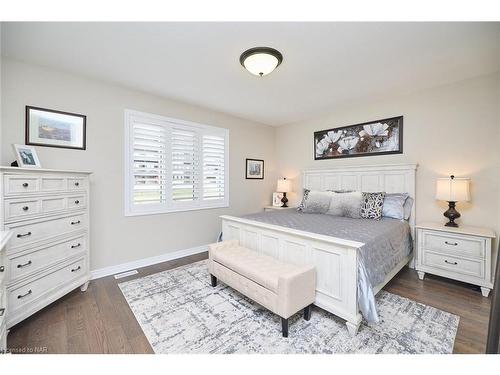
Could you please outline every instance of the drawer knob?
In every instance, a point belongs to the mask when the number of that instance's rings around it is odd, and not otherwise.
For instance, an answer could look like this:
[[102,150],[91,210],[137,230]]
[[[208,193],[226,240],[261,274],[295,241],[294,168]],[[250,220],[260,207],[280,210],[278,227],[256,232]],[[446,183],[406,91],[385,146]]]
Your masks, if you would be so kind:
[[81,266],[76,267],[78,268],[72,269],[71,268],[71,272],[76,272],[80,270],[81,268]]
[[22,264],[18,264],[17,267],[18,268],[23,268],[31,265],[32,263],[32,261],[30,260],[26,263]]
[[79,200],[75,200],[74,203],[78,205],[80,202]]
[[0,317],[3,317],[5,312],[5,308],[0,308]]
[[74,184],[77,188],[79,186],[79,182],[75,182]]
[[21,234],[17,234],[17,238],[21,238],[29,236],[33,233],[30,232],[26,232],[28,233]]
[[32,294],[32,290],[30,289],[29,291],[22,295],[18,295],[17,298],[20,299],[24,298]]
[[459,264],[456,262],[451,262],[447,260],[443,261],[448,264],[455,265]]
[[0,266],[0,272],[4,272],[5,271],[5,267],[4,266]]
[[79,243],[75,245],[73,245],[71,246],[72,250],[74,248],[77,248],[81,246],[81,244]]
[[30,185],[26,182],[25,182],[21,185],[26,188],[27,187]]
[[29,210],[29,206],[24,206],[22,207],[23,211],[28,211]]
[[454,243],[446,241],[445,240],[445,244],[452,246],[457,246],[458,244],[459,243],[453,242]]
[[81,221],[79,220],[77,221],[73,221],[72,220],[71,225],[76,225],[81,223]]

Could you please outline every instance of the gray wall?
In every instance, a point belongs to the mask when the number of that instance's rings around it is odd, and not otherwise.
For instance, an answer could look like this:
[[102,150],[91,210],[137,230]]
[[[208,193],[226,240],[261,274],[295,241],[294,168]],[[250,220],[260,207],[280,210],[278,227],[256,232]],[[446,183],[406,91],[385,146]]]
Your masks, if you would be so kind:
[[[89,79],[11,60],[4,58],[2,66],[2,119],[4,124],[1,142],[1,165],[9,165],[14,158],[11,148],[12,143],[24,143],[24,118],[25,104],[78,113],[87,115],[87,151],[82,151],[37,147],[42,166],[48,168],[93,170],[91,197],[91,270],[215,242],[220,227],[219,216],[223,214],[243,214],[257,211],[271,202],[271,196],[276,184],[274,140],[275,128],[240,119],[212,111]],[[230,207],[226,208],[132,217],[125,217],[123,209],[124,154],[124,109],[132,109],[226,128],[230,129],[230,182]],[[265,159],[265,180],[245,180],[245,161],[247,157]]]

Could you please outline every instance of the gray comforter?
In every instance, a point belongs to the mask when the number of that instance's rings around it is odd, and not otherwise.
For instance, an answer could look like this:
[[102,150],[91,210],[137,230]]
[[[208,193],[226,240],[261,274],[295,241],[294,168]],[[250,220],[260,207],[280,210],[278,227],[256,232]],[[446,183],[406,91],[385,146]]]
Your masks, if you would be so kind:
[[406,221],[384,218],[380,220],[357,219],[321,214],[307,214],[292,210],[285,210],[245,215],[243,218],[285,227],[364,243],[364,246],[360,247],[358,261],[358,304],[364,318],[370,322],[378,322],[378,316],[375,305],[375,299],[372,287],[381,283],[394,267],[412,252],[412,244],[410,226]]

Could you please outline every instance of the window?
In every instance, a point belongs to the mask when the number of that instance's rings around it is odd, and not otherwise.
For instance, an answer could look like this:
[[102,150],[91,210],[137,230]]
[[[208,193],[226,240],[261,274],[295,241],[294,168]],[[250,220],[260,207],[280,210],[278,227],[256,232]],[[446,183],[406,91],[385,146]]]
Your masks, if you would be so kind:
[[228,190],[228,129],[193,123],[135,111],[125,110],[125,215],[129,216],[210,208],[227,207],[229,203]]

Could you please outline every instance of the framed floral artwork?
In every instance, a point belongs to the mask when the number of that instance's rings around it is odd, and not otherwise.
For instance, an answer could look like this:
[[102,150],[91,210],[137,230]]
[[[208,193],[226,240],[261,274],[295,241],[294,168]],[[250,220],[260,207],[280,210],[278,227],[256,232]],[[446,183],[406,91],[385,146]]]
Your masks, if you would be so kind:
[[393,154],[403,153],[403,116],[389,118],[358,124],[318,131],[314,133],[314,160],[320,160],[347,157],[370,156]]

